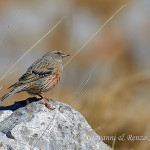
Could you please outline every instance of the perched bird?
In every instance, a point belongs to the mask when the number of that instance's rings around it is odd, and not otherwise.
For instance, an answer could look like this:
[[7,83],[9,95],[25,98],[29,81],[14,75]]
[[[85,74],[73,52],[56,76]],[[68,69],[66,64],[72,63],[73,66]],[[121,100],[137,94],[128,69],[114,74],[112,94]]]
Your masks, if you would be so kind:
[[4,95],[1,99],[1,101],[5,100],[8,97],[16,93],[22,92],[25,91],[29,94],[33,95],[37,95],[44,99],[45,103],[46,106],[50,109],[52,109],[49,105],[46,98],[45,98],[43,94],[51,89],[60,81],[62,72],[63,70],[62,59],[67,56],[70,56],[62,52],[57,50],[53,50],[55,51],[50,51],[47,53],[41,58],[37,60],[27,69],[26,73],[21,76],[15,84],[11,85],[8,89],[12,88],[11,89],[10,92]]

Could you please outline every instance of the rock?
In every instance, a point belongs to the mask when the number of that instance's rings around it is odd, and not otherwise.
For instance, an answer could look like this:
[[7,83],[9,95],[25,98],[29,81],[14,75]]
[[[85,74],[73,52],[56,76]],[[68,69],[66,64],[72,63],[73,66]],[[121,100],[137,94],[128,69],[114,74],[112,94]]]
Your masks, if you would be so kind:
[[54,101],[49,101],[50,105],[57,109],[51,110],[47,109],[44,104],[40,104],[41,101],[37,101],[34,97],[33,99],[29,99],[33,102],[25,106],[24,102],[20,102],[20,109],[19,107],[9,106],[9,111],[7,107],[1,107],[0,114],[0,150],[111,150],[111,148],[104,143],[101,139],[91,128],[83,116],[68,105],[60,102]]

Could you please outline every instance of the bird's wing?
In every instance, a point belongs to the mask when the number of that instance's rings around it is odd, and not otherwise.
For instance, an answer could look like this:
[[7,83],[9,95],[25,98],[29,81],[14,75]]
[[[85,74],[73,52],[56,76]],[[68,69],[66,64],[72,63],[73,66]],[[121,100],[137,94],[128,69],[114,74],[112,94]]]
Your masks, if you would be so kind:
[[43,77],[49,75],[51,75],[54,69],[54,65],[50,63],[48,62],[50,61],[44,60],[37,60],[36,62],[31,65],[32,66],[28,68],[26,73],[19,78],[19,81],[22,81],[36,78]]
[[32,66],[28,68],[25,74],[22,75],[15,84],[9,87],[10,88],[15,87],[21,85],[25,83],[31,82],[43,77],[51,75],[54,69],[54,65],[53,65],[49,63],[47,62],[49,61],[43,60],[37,60],[36,62],[31,65]]
[[46,68],[41,70],[33,70],[32,73],[34,73],[36,76],[37,74],[41,77],[45,77],[43,76],[51,75],[54,69],[54,67],[52,66],[50,66]]

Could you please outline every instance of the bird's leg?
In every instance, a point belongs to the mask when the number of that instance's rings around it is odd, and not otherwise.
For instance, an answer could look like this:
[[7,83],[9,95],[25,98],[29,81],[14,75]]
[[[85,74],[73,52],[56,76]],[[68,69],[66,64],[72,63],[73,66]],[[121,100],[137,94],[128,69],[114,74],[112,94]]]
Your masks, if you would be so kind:
[[[43,95],[43,94],[40,95],[39,93],[38,96],[40,96],[41,97],[41,99],[44,99],[45,97],[46,101],[52,101],[52,99],[50,99],[44,96],[43,97],[41,95]],[[44,97],[44,98],[43,98]]]
[[53,108],[49,105],[47,101],[48,99],[43,96],[45,95],[41,94],[38,94],[40,97],[44,99],[45,103],[45,105],[47,108],[52,110],[56,108]]
[[44,98],[48,101],[53,100],[46,97]]

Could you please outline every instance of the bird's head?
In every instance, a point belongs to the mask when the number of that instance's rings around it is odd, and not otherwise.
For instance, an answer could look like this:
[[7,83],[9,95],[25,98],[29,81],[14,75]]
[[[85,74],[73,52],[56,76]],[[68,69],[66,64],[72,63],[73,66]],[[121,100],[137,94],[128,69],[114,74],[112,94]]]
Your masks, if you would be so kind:
[[62,61],[63,58],[69,56],[71,55],[69,55],[64,53],[58,50],[52,50],[54,51],[50,51],[43,56],[50,57],[51,57],[56,60],[61,61]]

